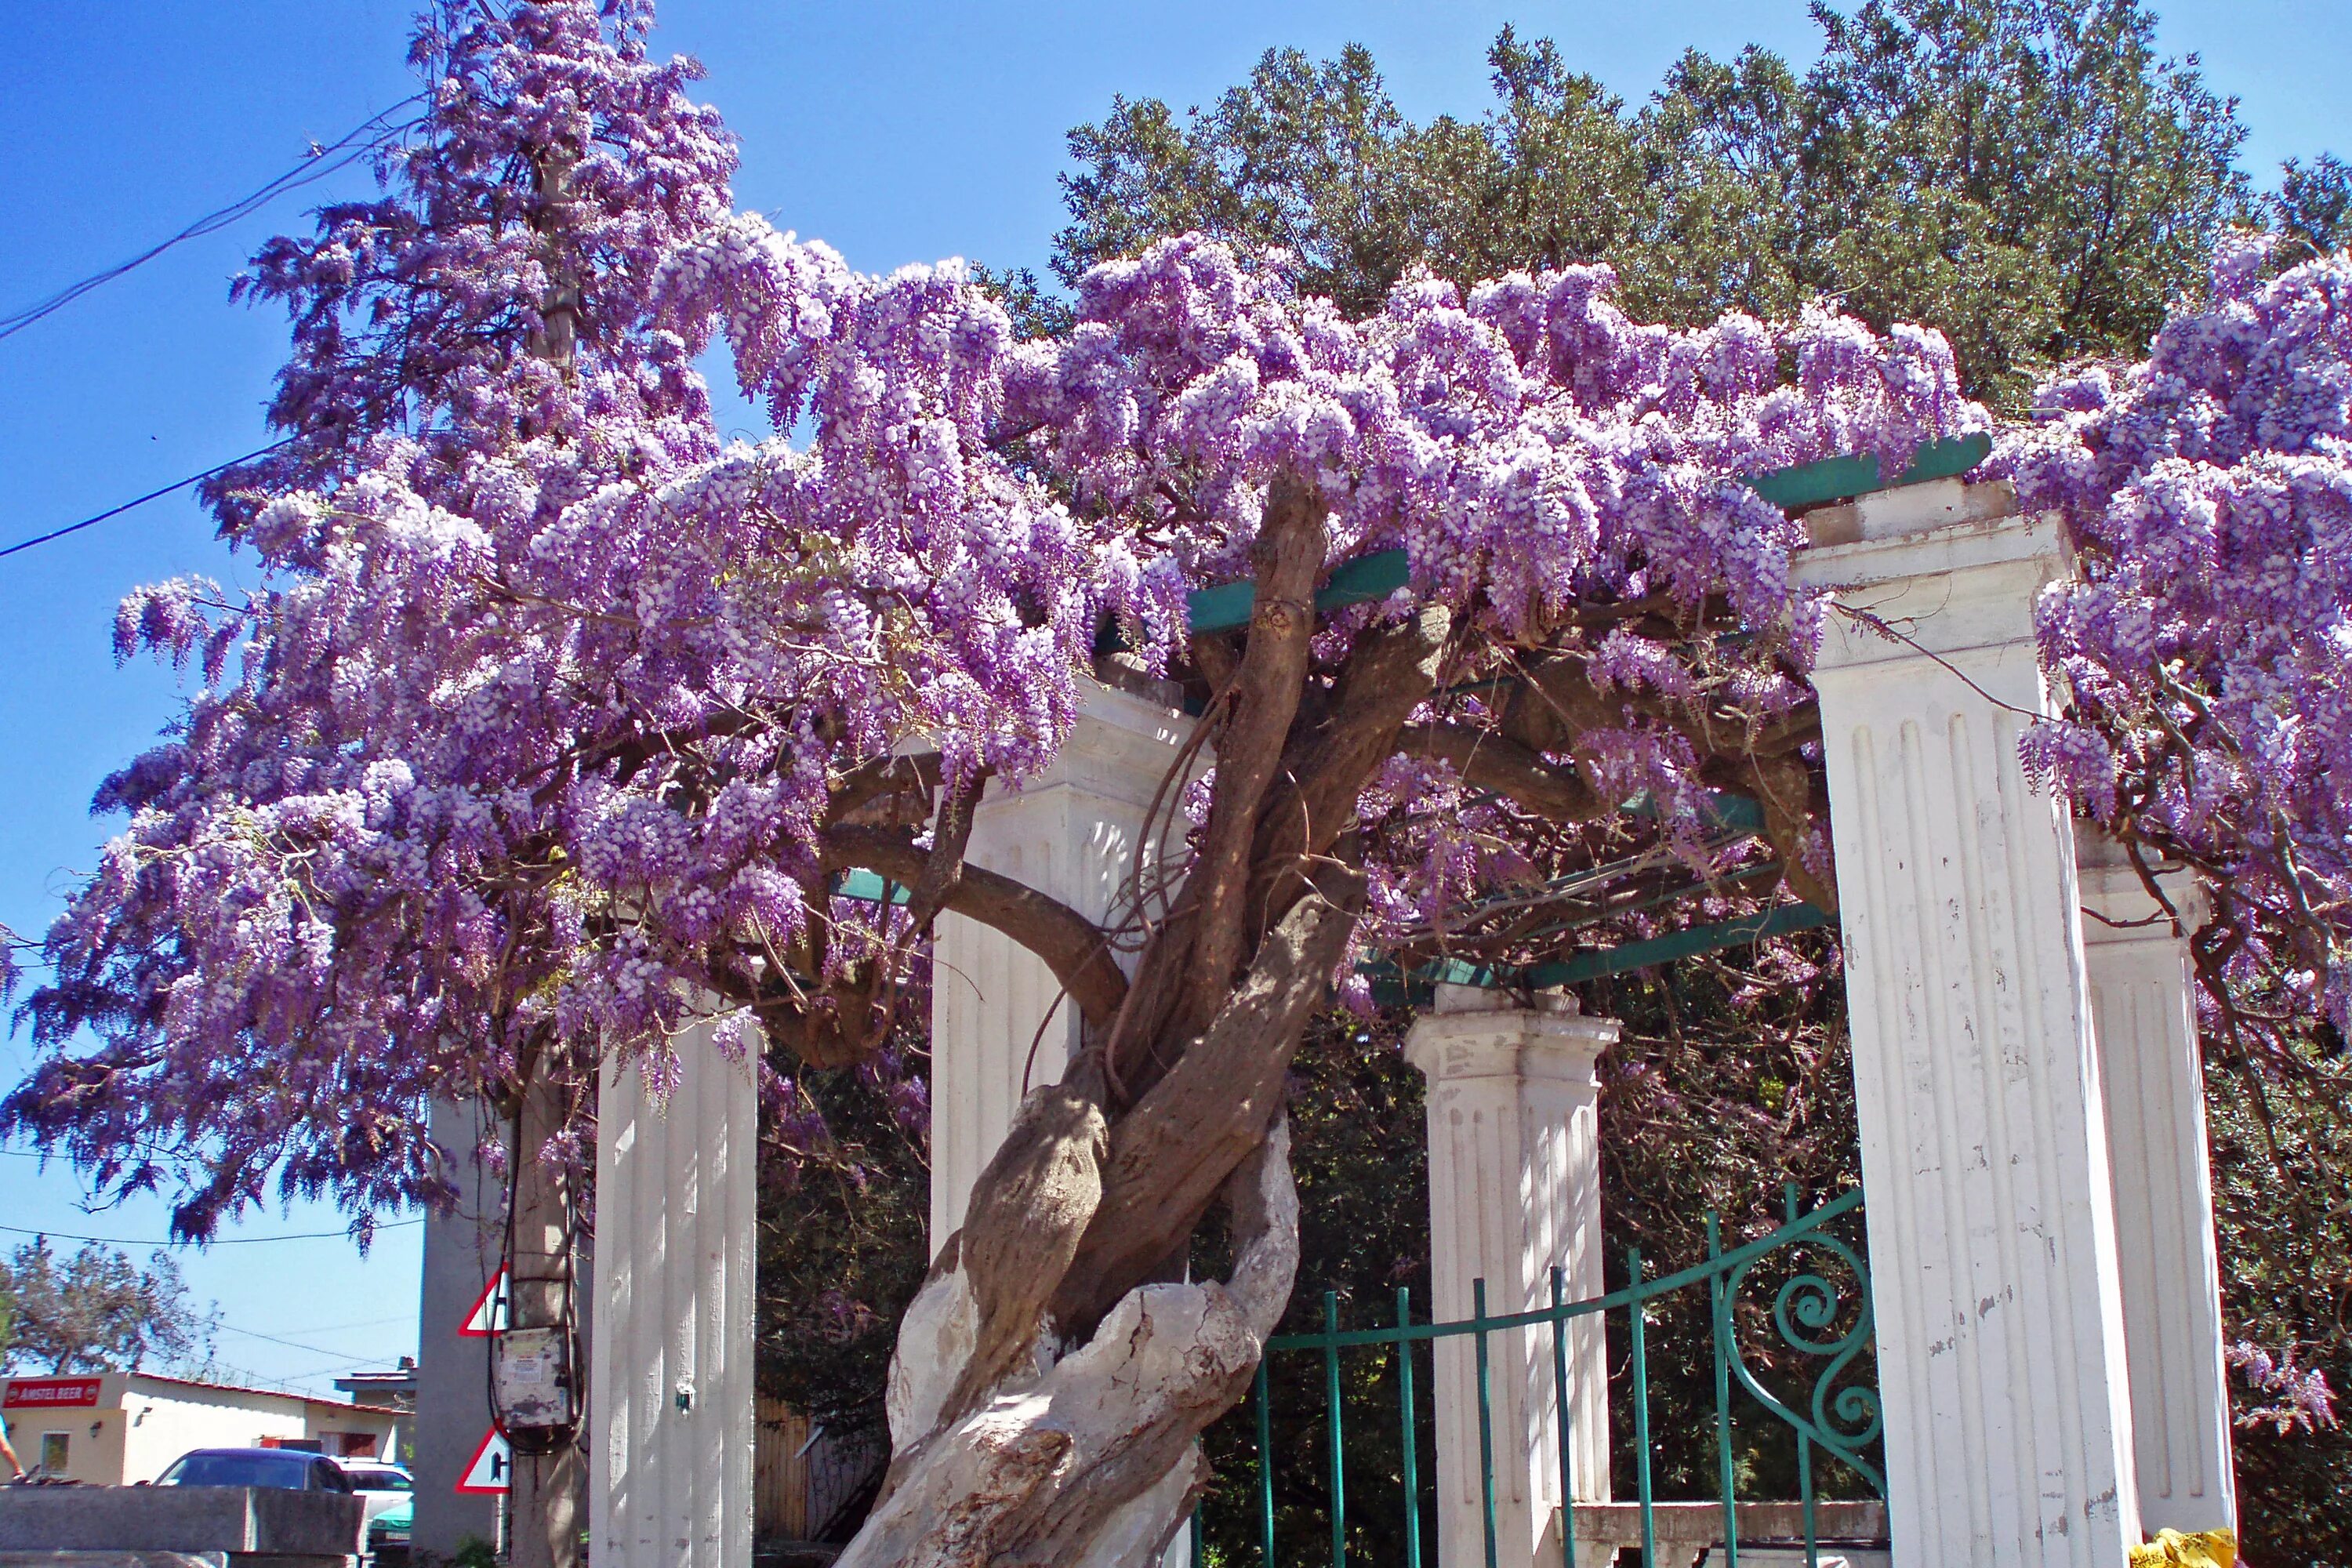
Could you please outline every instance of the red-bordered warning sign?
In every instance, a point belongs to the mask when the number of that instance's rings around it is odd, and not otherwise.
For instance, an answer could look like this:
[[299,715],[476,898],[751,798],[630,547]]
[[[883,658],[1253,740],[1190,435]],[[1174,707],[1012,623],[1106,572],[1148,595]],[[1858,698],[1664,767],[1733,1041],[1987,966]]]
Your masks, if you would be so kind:
[[502,1266],[486,1286],[457,1331],[461,1336],[486,1337],[493,1333],[504,1331],[508,1326],[508,1278],[506,1270]]
[[493,1426],[485,1436],[454,1489],[461,1494],[502,1494],[510,1490],[511,1449],[505,1436]]

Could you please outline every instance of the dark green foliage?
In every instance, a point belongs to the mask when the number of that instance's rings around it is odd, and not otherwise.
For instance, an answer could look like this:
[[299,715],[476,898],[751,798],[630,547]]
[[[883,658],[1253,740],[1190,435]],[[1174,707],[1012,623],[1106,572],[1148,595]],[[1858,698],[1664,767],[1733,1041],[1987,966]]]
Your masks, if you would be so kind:
[[[1613,1291],[1630,1283],[1625,1248],[1640,1246],[1647,1279],[1675,1272],[1706,1258],[1706,1214],[1717,1213],[1725,1250],[1768,1235],[1786,1222],[1784,1184],[1795,1184],[1801,1210],[1815,1207],[1861,1184],[1843,997],[1830,939],[1811,934],[1748,953],[1735,952],[1617,977],[1584,991],[1590,1010],[1622,1020],[1621,1042],[1602,1061],[1601,1149],[1607,1285]],[[1706,1291],[1692,1288],[1653,1304],[1646,1327],[1654,1480],[1663,1498],[1718,1498],[1711,1315]],[[1803,1411],[1826,1362],[1790,1351],[1769,1319],[1774,1293],[1799,1261],[1840,1289],[1848,1307],[1860,1302],[1854,1276],[1818,1247],[1760,1263],[1734,1300],[1737,1344],[1753,1373],[1785,1403]],[[1748,1497],[1798,1496],[1792,1431],[1742,1394],[1734,1396],[1734,1451],[1738,1485]],[[1630,1495],[1634,1462],[1628,1350],[1621,1313],[1611,1321],[1614,1470],[1620,1495]],[[1868,1496],[1860,1477],[1825,1459],[1816,1467],[1815,1482],[1823,1496]],[[1860,1227],[1848,1222],[1835,1230],[1866,1260]],[[1840,1331],[1854,1321],[1851,1309],[1837,1319]]]
[[[929,1178],[924,1140],[895,1113],[889,1089],[871,1069],[804,1071],[786,1089],[783,1105],[764,1114],[756,1284],[757,1384],[761,1394],[782,1400],[840,1435],[881,1431],[883,1392],[898,1320],[924,1277]],[[912,1072],[928,1069],[919,1035],[904,1030],[897,1043]]]
[[[1392,283],[1418,266],[1462,282],[1523,268],[1607,260],[1620,271],[1626,308],[1640,318],[1696,323],[1732,309],[1781,317],[1824,295],[1881,327],[1896,319],[1937,325],[1951,338],[1972,391],[2017,404],[2043,367],[2081,354],[2139,354],[2173,299],[2200,286],[2210,245],[2226,224],[2256,214],[2233,160],[2245,136],[2233,103],[2210,91],[2195,67],[2155,53],[2152,16],[2134,0],[1872,0],[1849,16],[1816,5],[1824,53],[1806,73],[1756,47],[1726,61],[1686,53],[1645,105],[1632,109],[1571,64],[1555,44],[1503,32],[1489,53],[1498,105],[1482,120],[1410,122],[1391,102],[1371,57],[1359,47],[1318,65],[1296,50],[1268,52],[1251,77],[1208,109],[1181,118],[1158,100],[1116,100],[1104,119],[1070,132],[1076,172],[1063,180],[1074,222],[1058,236],[1055,269],[1066,284],[1087,266],[1190,227],[1295,252],[1300,284],[1359,316],[1377,309]],[[2295,211],[2325,216],[2342,167],[2325,160],[2289,179],[2305,192]]]
[[2285,240],[2274,260],[2282,268],[2352,245],[2352,165],[2324,153],[2307,165],[2289,158],[2283,166],[2281,189],[2269,204],[2273,224]]
[[[2309,1077],[2290,1084],[2267,1083],[2225,1060],[2208,1064],[2207,1100],[2225,1318],[2231,1334],[2275,1353],[2293,1349],[2301,1365],[2320,1369],[2339,1398],[2352,1388],[2352,1131],[2343,1110],[2352,1100],[2352,1066],[2336,1040],[2334,1054],[2309,1053]],[[2281,1431],[2270,1421],[2240,1427],[2234,1443],[2245,1559],[2270,1568],[2346,1567],[2352,1558],[2352,1433],[2342,1428]],[[2244,1420],[2263,1399],[2233,1373],[2232,1394]]]
[[[1334,1011],[1312,1024],[1294,1062],[1289,1106],[1294,1170],[1301,1207],[1301,1265],[1281,1333],[1321,1329],[1326,1291],[1335,1293],[1346,1326],[1394,1322],[1396,1290],[1410,1290],[1417,1320],[1428,1321],[1430,1296],[1428,1183],[1421,1075],[1402,1058],[1403,1015],[1365,1022]],[[1393,1363],[1384,1351],[1370,1351],[1342,1358],[1342,1426],[1347,1452],[1351,1557],[1365,1562],[1402,1563],[1402,1426]],[[1277,1537],[1307,1556],[1304,1543],[1328,1543],[1330,1526],[1325,1367],[1319,1357],[1290,1353],[1269,1362],[1278,1465],[1276,1489]],[[1202,1513],[1213,1547],[1260,1540],[1254,1415],[1246,1403],[1204,1436],[1214,1479]],[[1220,1216],[1214,1216],[1195,1247],[1193,1271],[1211,1278],[1227,1272],[1230,1254]],[[1428,1358],[1423,1351],[1418,1373],[1423,1389],[1419,1447],[1424,1491],[1433,1478],[1434,1431],[1427,1396]],[[1424,1510],[1424,1561],[1434,1560],[1434,1514]]]

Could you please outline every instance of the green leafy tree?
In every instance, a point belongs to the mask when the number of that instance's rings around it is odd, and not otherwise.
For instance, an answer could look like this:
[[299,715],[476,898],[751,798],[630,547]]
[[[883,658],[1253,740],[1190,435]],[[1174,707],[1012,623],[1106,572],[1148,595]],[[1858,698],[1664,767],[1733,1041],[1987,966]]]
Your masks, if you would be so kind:
[[2269,216],[2285,242],[2274,260],[2284,266],[2352,246],[2352,165],[2324,153],[2307,165],[2291,157],[2283,165],[2281,189],[2268,203]]
[[[1780,316],[1822,295],[1881,325],[1898,318],[1940,327],[1953,342],[1971,391],[2017,405],[2043,368],[2082,354],[2137,354],[2174,300],[2198,285],[2212,242],[2229,223],[2263,215],[2234,161],[2246,135],[2233,102],[2209,89],[2196,64],[2158,55],[2152,15],[2135,0],[1871,0],[1850,15],[1815,5],[1824,50],[1810,71],[1753,47],[1727,61],[1688,52],[1637,110],[1570,66],[1558,45],[1503,31],[1489,52],[1498,105],[1484,118],[1412,123],[1394,107],[1370,55],[1357,46],[1319,65],[1295,50],[1276,50],[1207,110],[1179,116],[1160,100],[1116,100],[1104,119],[1071,132],[1070,224],[1058,237],[1054,268],[1064,280],[1162,235],[1194,227],[1295,252],[1302,286],[1362,315],[1417,266],[1464,282],[1517,268],[1603,261],[1617,267],[1635,316],[1691,323],[1732,309]],[[2328,159],[2290,174],[2301,222],[2342,224],[2343,166]]]
[[0,1271],[0,1316],[9,1320],[0,1365],[33,1364],[54,1373],[135,1370],[150,1361],[186,1367],[206,1360],[218,1317],[217,1308],[199,1310],[191,1302],[179,1268],[166,1253],[156,1251],[143,1270],[120,1249],[89,1243],[62,1261],[43,1237],[18,1247]]
[[906,1097],[929,1065],[920,1031],[901,1028],[886,1058],[888,1076],[869,1067],[829,1070],[803,1068],[783,1080],[763,1120],[756,1289],[757,1379],[761,1394],[782,1400],[844,1438],[884,1436],[882,1396],[899,1317],[921,1282],[929,1260],[926,1242],[930,1176],[920,1108]]

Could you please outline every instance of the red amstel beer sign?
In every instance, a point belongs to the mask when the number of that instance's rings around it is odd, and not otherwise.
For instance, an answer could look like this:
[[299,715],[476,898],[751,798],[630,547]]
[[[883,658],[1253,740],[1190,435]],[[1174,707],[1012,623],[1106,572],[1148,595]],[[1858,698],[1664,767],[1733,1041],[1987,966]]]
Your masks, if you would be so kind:
[[5,1397],[0,1397],[0,1408],[13,1410],[97,1405],[102,1384],[98,1377],[54,1378],[18,1378],[9,1382]]

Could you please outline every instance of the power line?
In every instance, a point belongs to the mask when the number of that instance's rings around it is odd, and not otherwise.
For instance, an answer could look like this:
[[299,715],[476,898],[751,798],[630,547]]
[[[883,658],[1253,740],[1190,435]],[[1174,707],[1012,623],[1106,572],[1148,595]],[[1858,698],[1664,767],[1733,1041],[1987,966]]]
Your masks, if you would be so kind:
[[[241,1328],[223,1321],[211,1325],[216,1329],[246,1337],[320,1355],[335,1356],[343,1352],[329,1347],[322,1347]],[[302,1331],[334,1331],[338,1329],[376,1328],[397,1322],[413,1321],[407,1315],[366,1322],[326,1327]],[[381,1359],[369,1356],[357,1358],[362,1361]]]
[[[177,1241],[171,1242],[70,1234],[49,1229],[0,1225],[0,1232],[60,1240],[137,1247],[163,1248],[188,1244]],[[208,1247],[233,1245],[249,1245],[302,1239],[351,1238],[348,1229],[331,1232],[289,1233],[273,1236],[218,1238],[204,1244]],[[421,1217],[379,1223],[373,1228],[377,1232],[423,1224]]]
[[334,142],[314,148],[306,160],[244,197],[192,222],[173,236],[140,254],[84,279],[36,303],[0,317],[0,339],[5,339],[111,280],[160,256],[184,241],[215,232],[258,210],[280,195],[320,180],[379,149],[386,138],[415,121],[388,126],[383,123],[393,114],[423,98],[417,93],[371,116]]
[[0,549],[2,558],[92,526],[152,500],[173,493],[285,447],[299,437],[290,436],[265,447],[144,494],[88,518]]

